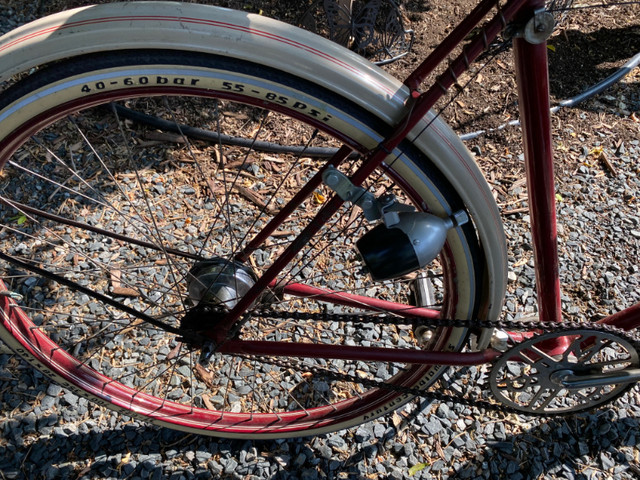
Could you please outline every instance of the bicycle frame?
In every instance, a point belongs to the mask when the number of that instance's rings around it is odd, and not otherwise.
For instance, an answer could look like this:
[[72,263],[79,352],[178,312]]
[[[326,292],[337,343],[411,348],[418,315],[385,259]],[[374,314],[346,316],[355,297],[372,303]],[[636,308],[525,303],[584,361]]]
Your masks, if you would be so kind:
[[[561,320],[555,209],[555,196],[550,118],[546,43],[531,44],[523,38],[514,38],[514,49],[525,149],[525,159],[537,283],[540,321],[557,322]],[[411,94],[404,107],[404,115],[376,149],[360,153],[366,159],[350,181],[359,185],[386,160],[391,152],[423,118],[497,35],[510,24],[525,24],[545,3],[541,0],[509,0],[482,29],[430,88],[423,92],[419,89],[423,82],[483,20],[496,5],[497,0],[483,0],[404,81]],[[344,201],[335,195],[320,211],[303,232],[279,257],[224,319],[216,323],[216,329],[207,332],[219,352],[273,355],[273,343],[230,340],[243,315],[265,289],[278,286],[278,276],[328,219],[334,215]],[[362,360],[366,355],[379,361],[467,365],[485,362],[498,355],[491,350],[475,353],[426,352],[412,349],[409,361],[399,349],[357,349],[304,344],[304,350],[298,344],[278,343],[277,355],[336,358],[340,355],[349,355]],[[401,310],[397,304],[374,298],[319,289],[301,284],[289,284],[282,287],[284,293],[301,297],[313,297],[330,303],[390,311],[403,316],[433,319],[440,317],[439,310],[413,307],[409,312]],[[237,260],[244,261],[322,182],[322,169],[303,188],[237,256]],[[606,318],[602,322],[628,329],[640,327],[640,304]],[[343,147],[325,164],[337,167],[352,154],[350,147]],[[85,24],[81,21],[70,25],[78,28]],[[49,31],[44,28],[36,34]],[[19,61],[13,68],[21,67]]]
[[[523,38],[515,38],[513,44],[523,137],[537,288],[539,317],[541,322],[558,322],[562,320],[557,243],[553,155],[551,134],[549,88],[546,40],[534,45]],[[496,5],[495,0],[483,0],[416,69],[404,82],[411,90],[411,98],[406,107],[406,116],[376,149],[366,153],[366,160],[350,180],[358,186],[386,159],[388,155],[469,67],[495,37],[512,21],[523,23],[532,18],[537,10],[544,8],[544,0],[509,0],[427,91],[420,93],[419,88],[423,80],[439,66]],[[265,288],[276,286],[278,274],[344,202],[336,195],[322,209],[296,240],[265,273],[209,336],[222,344],[217,351],[228,353],[249,353],[259,355],[300,356],[330,358],[368,358],[380,361],[451,365],[472,365],[489,361],[497,356],[497,352],[490,350],[473,353],[459,353],[411,351],[410,360],[397,350],[355,347],[312,345],[278,344],[276,353],[269,342],[249,342],[224,339],[227,334]],[[284,286],[284,293],[303,297],[314,296],[335,304],[377,307],[393,310],[391,302],[335,292],[322,291],[298,284]],[[271,222],[237,258],[246,258],[321,182],[322,170]],[[598,322],[630,330],[640,326],[640,303]],[[411,309],[407,316],[435,319],[439,312],[425,308]],[[338,166],[351,152],[344,146],[326,165]],[[550,349],[562,349],[565,345],[555,344]]]
[[[619,397],[640,377],[638,346],[630,334],[561,321],[552,144],[546,41],[553,23],[541,0],[483,0],[403,82],[350,51],[323,38],[263,16],[202,5],[161,1],[109,3],[62,12],[21,26],[0,38],[1,80],[12,72],[0,99],[0,162],[3,167],[3,277],[0,281],[0,338],[15,354],[72,393],[131,417],[198,434],[257,439],[322,434],[359,425],[420,397],[500,410],[550,414],[586,410]],[[494,192],[460,138],[434,110],[457,99],[451,89],[462,75],[477,83],[470,66],[502,31],[515,38],[514,51],[524,138],[541,322],[512,322],[500,315],[507,288],[508,243]],[[470,391],[448,393],[448,367],[488,364],[491,403]],[[640,324],[640,304],[604,320],[632,329]],[[495,327],[516,331],[504,348],[486,348]],[[176,147],[170,134],[149,145],[148,131],[177,132],[185,143]],[[192,141],[196,125],[210,129],[207,143]],[[141,115],[161,123],[140,122]],[[371,263],[366,250],[380,257]]]

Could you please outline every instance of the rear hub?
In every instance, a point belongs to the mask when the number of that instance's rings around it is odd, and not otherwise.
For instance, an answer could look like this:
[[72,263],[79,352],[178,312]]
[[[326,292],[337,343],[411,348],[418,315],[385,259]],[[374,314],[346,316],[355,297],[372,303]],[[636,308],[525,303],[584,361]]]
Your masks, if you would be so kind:
[[182,319],[181,326],[189,330],[200,331],[210,329],[230,310],[237,305],[238,301],[247,293],[256,282],[257,278],[254,272],[248,267],[237,261],[230,261],[220,258],[213,259],[197,262],[188,273],[187,280],[188,295],[189,299],[194,306]]
[[252,270],[240,262],[225,260],[221,258],[214,259],[197,262],[190,270],[188,276],[188,290],[189,298],[194,305],[204,304],[212,306],[222,307],[228,310],[232,309],[256,282],[256,276]]

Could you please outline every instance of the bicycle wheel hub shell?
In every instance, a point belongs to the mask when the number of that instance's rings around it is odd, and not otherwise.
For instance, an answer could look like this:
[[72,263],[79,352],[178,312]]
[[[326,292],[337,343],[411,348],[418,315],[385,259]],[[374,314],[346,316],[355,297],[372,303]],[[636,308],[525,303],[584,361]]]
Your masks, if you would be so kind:
[[255,283],[256,277],[252,270],[239,262],[217,258],[196,263],[188,273],[188,292],[190,300],[195,304],[202,302],[212,305],[223,306],[229,309],[233,308]]

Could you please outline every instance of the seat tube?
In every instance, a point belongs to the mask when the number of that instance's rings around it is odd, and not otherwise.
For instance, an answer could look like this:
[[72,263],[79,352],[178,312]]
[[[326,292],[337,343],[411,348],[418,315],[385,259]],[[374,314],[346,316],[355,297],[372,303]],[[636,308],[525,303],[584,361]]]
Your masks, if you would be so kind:
[[[514,51],[519,100],[520,117],[523,133],[526,175],[528,182],[528,195],[535,265],[539,316],[541,321],[561,321],[561,301],[557,244],[555,189],[551,129],[547,51],[546,42],[533,44],[522,38],[515,38],[514,43]],[[535,0],[531,2],[531,11],[545,5]]]

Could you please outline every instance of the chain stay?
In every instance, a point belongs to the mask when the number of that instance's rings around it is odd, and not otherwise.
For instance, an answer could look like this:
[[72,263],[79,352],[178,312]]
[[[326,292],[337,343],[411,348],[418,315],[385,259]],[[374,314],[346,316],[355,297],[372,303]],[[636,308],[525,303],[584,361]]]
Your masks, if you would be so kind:
[[[379,316],[300,312],[281,312],[270,310],[257,310],[254,315],[277,319],[327,321],[334,322],[369,323],[385,325],[409,325],[430,328],[452,327],[457,328],[498,328],[508,330],[534,332],[534,337],[547,333],[556,333],[565,330],[581,330],[602,331],[616,335],[625,339],[640,353],[640,341],[628,332],[608,324],[587,324],[568,321],[551,324],[537,321],[498,321],[443,319],[425,319],[417,317]],[[556,414],[525,412],[504,404],[452,395],[436,391],[396,385],[381,381],[358,377],[354,375],[329,371],[323,368],[306,365],[298,365],[280,358],[266,357],[253,357],[237,355],[248,360],[257,360],[263,363],[283,368],[304,369],[314,376],[334,380],[360,384],[369,388],[380,388],[444,403],[449,402],[487,410],[503,412],[521,415],[525,414],[538,417],[566,415],[572,412]],[[502,354],[507,356],[508,350]]]

